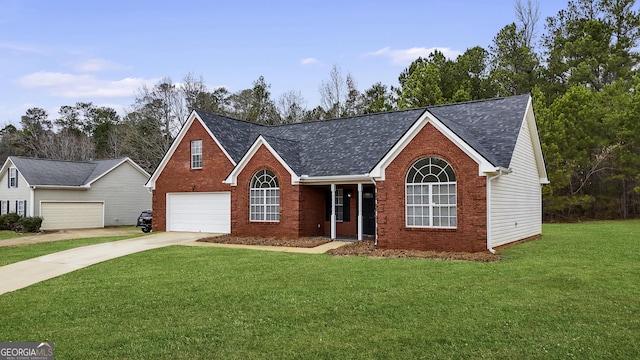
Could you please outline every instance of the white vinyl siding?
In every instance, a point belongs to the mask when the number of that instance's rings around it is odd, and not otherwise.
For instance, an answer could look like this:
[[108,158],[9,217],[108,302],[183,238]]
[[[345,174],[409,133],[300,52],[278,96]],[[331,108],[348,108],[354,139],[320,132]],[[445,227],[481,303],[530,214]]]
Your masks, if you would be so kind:
[[510,166],[511,172],[492,181],[491,188],[491,220],[492,246],[494,247],[533,236],[541,234],[542,200],[540,180],[533,150],[531,131],[526,121],[524,121],[517,140]]
[[[40,202],[47,201],[104,202],[104,226],[114,226],[135,225],[137,218],[143,210],[151,209],[151,195],[144,185],[148,179],[146,175],[140,172],[126,161],[101,178],[92,183],[90,188],[85,190],[39,189],[34,190],[35,204],[35,210],[39,212]],[[34,216],[40,216],[37,212]]]
[[[33,203],[31,202],[32,196],[32,189],[28,185],[21,173],[14,167],[10,166],[0,179],[0,199],[4,201],[5,208],[1,208],[0,211],[7,211],[7,213],[17,213],[23,206],[25,210],[25,216],[33,216]],[[9,187],[10,182],[9,177],[11,168],[16,171],[14,173],[17,178],[17,187]],[[19,202],[24,202],[23,205],[19,205]],[[27,202],[25,207],[24,203],[25,200]]]

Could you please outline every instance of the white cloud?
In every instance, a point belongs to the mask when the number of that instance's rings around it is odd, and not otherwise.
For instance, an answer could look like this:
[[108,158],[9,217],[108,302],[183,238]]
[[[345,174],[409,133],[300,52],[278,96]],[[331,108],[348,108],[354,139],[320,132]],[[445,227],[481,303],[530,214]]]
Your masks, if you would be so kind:
[[386,47],[379,50],[365,54],[364,56],[384,56],[391,59],[392,64],[403,66],[408,66],[419,57],[427,57],[436,50],[442,52],[448,59],[455,59],[464,52],[448,48],[436,47],[429,48],[419,47],[415,47],[407,49],[392,50],[390,47]]
[[107,98],[128,97],[133,95],[142,85],[153,86],[159,79],[126,78],[119,80],[107,80],[99,79],[92,75],[78,75],[56,72],[38,72],[21,77],[16,81],[19,86],[26,88],[39,88],[44,89],[52,96],[66,98]]
[[74,69],[79,72],[83,73],[98,72],[116,70],[120,70],[127,69],[128,67],[105,59],[97,58],[92,58],[79,62],[74,65]]
[[45,49],[26,44],[15,43],[9,42],[0,42],[0,49],[8,50],[14,53],[26,54],[45,55],[49,52],[45,50]]
[[310,57],[309,58],[305,58],[301,60],[301,65],[308,65],[320,63],[319,62],[317,59]]

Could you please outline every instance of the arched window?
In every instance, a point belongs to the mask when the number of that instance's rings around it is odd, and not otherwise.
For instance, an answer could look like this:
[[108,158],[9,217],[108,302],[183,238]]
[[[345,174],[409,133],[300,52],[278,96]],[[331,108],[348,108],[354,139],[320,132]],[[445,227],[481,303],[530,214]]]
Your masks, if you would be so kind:
[[455,228],[457,224],[457,212],[456,179],[453,169],[446,161],[435,157],[419,159],[411,166],[407,174],[406,181],[406,226],[422,228]]
[[274,173],[265,169],[257,172],[252,178],[250,184],[250,221],[261,222],[278,222],[280,218],[280,193],[278,180]]

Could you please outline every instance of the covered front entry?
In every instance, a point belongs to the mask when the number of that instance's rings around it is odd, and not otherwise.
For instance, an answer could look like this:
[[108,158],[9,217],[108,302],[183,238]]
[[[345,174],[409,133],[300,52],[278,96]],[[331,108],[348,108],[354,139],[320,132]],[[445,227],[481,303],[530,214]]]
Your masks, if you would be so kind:
[[231,228],[230,211],[231,204],[229,192],[221,192],[203,193],[194,192],[190,193],[167,193],[166,231],[226,233],[230,233]]
[[325,235],[329,236],[333,239],[338,238],[355,238],[359,240],[374,240],[376,233],[376,209],[375,186],[367,184],[332,184],[326,187],[325,196]]

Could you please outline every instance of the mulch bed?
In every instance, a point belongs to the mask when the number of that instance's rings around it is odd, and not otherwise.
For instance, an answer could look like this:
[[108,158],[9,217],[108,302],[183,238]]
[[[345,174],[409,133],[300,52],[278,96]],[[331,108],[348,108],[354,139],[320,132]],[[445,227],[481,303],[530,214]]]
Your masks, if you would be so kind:
[[296,247],[307,248],[311,248],[330,242],[330,239],[319,237],[306,237],[293,239],[285,238],[281,238],[249,237],[240,237],[228,235],[222,235],[224,236],[210,237],[198,240],[200,242],[206,242],[228,244],[255,245],[270,246]]
[[[458,260],[488,262],[500,260],[500,256],[486,252],[471,253],[459,252],[445,252],[391,249],[380,249],[375,247],[373,241],[357,241],[327,252],[334,256],[364,256],[384,258],[424,258],[448,260]],[[228,235],[212,237],[197,240],[203,242],[250,245],[278,246],[312,248],[330,242],[329,238],[317,237],[307,237],[294,239],[284,238],[246,237],[240,237]]]
[[329,251],[328,253],[335,256],[364,256],[386,258],[426,258],[448,260],[459,260],[485,262],[498,261],[501,256],[487,252],[468,253],[462,252],[446,252],[426,251],[412,250],[390,249],[380,249],[375,247],[373,241],[358,241]]

